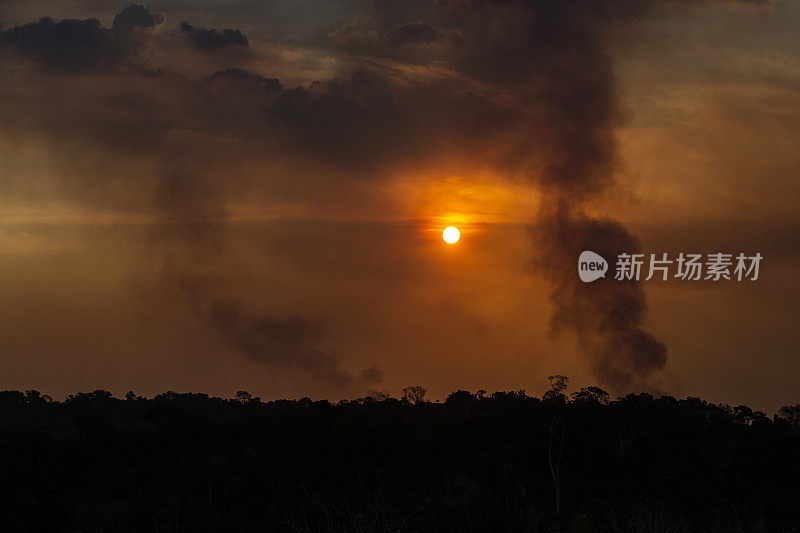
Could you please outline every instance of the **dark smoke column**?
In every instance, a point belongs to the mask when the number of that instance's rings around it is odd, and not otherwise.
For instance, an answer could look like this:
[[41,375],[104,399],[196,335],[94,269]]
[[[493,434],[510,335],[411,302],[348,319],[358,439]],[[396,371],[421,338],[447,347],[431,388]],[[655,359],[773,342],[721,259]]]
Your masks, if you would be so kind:
[[551,323],[554,331],[571,330],[577,334],[579,351],[586,360],[592,373],[617,393],[656,389],[655,377],[668,361],[666,347],[642,327],[646,311],[646,298],[642,288],[637,281],[614,281],[611,277],[591,283],[582,283],[576,273],[577,256],[584,250],[593,250],[611,261],[620,252],[636,252],[640,250],[639,242],[620,223],[610,220],[596,220],[562,206],[544,215],[534,229],[534,240],[538,251],[535,261],[538,268],[553,286],[551,297],[553,308]]
[[645,3],[612,2],[540,2],[533,3],[532,45],[536,68],[532,82],[539,102],[545,110],[546,135],[537,141],[541,147],[541,173],[538,177],[545,195],[538,221],[533,231],[535,255],[534,263],[552,286],[553,331],[571,330],[577,335],[579,352],[587,360],[590,370],[603,384],[618,393],[657,388],[655,381],[668,360],[665,346],[642,328],[647,309],[645,293],[637,281],[614,281],[611,276],[591,284],[581,282],[575,269],[580,251],[591,250],[603,255],[613,265],[617,253],[640,251],[641,245],[618,221],[590,219],[585,213],[586,204],[613,184],[613,176],[617,160],[615,131],[620,119],[613,69],[601,38],[611,23],[624,21],[637,14]]

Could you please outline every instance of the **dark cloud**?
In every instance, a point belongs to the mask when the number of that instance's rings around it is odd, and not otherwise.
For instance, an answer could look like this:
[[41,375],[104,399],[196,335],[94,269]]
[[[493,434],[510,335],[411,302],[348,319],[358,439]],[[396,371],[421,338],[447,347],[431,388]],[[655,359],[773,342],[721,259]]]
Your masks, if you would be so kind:
[[165,21],[164,14],[152,14],[145,6],[138,4],[131,4],[116,15],[111,29],[104,28],[96,18],[82,20],[68,19],[56,21],[48,17],[41,18],[38,22],[13,27],[0,34],[0,42],[13,45],[24,55],[36,57],[48,68],[56,71],[75,72],[83,72],[115,69],[133,57],[151,37],[153,31]]
[[378,21],[370,17],[357,17],[351,21],[337,28],[328,34],[330,41],[349,50],[356,51],[363,49],[370,51],[374,51],[379,42],[379,36]]
[[138,28],[152,28],[165,24],[166,18],[164,13],[153,14],[145,5],[132,3],[114,17],[112,25],[112,31],[117,34],[128,34],[133,32]]
[[267,92],[279,91],[283,88],[279,78],[267,78],[259,74],[256,74],[247,70],[238,68],[228,68],[224,70],[215,72],[205,79],[210,82],[231,81],[238,82],[253,83],[262,87]]
[[231,46],[240,46],[245,47],[249,46],[249,42],[246,36],[243,35],[240,30],[224,29],[220,32],[214,29],[199,28],[195,29],[189,22],[183,21],[180,26],[181,33],[187,34],[195,45],[200,48],[225,48]]
[[409,133],[408,118],[398,106],[391,92],[382,85],[383,81],[365,72],[358,72],[349,78],[314,84],[308,88],[300,87],[283,92],[268,110],[268,117],[278,128],[279,134],[288,145],[305,153],[310,157],[325,159],[348,166],[369,167],[378,164],[388,164],[396,157],[403,157],[409,150],[415,139]]
[[115,42],[113,33],[102,27],[98,19],[54,21],[45,16],[39,22],[16,26],[4,32],[1,37],[3,42],[15,45],[22,54],[34,56],[41,60],[49,69],[65,71],[82,71],[114,68],[119,64],[121,57]]
[[463,44],[463,36],[460,30],[435,27],[425,21],[414,21],[394,24],[374,16],[360,16],[341,26],[328,34],[328,41],[335,46],[353,54],[369,55],[375,57],[386,57],[397,58],[416,63],[425,64],[441,60],[453,54]]
[[425,22],[418,21],[397,25],[388,33],[387,40],[388,46],[399,47],[408,44],[427,44],[437,42],[449,42],[456,46],[460,44],[462,40],[461,32],[457,30],[446,30],[435,28]]

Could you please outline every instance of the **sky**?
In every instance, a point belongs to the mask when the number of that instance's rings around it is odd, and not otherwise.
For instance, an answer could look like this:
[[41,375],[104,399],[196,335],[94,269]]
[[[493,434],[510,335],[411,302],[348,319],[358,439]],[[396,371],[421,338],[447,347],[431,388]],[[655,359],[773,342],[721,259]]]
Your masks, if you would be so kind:
[[[167,0],[144,5],[94,0],[3,0],[0,4],[0,371],[0,389],[38,389],[56,398],[100,388],[151,396],[171,389],[229,396],[241,389],[266,399],[307,396],[335,400],[381,391],[397,396],[406,385],[422,385],[435,400],[457,389],[520,390],[540,395],[553,373],[570,376],[572,389],[596,384],[617,395],[645,391],[772,410],[799,401],[800,245],[800,1],[378,0],[209,1]],[[763,259],[757,281],[603,280],[584,285],[575,268],[581,250],[594,250],[613,262],[618,253],[761,253]],[[441,239],[446,226],[458,226],[462,240],[450,246]]]

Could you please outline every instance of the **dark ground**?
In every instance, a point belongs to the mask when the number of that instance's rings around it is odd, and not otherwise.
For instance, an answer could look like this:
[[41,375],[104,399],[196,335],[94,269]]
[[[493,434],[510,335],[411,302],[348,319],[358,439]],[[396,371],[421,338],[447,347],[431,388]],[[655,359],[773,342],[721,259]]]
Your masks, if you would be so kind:
[[[462,390],[452,394],[443,404],[371,397],[338,404],[310,400],[262,402],[243,393],[231,401],[199,394],[166,393],[153,399],[116,399],[103,390],[69,397],[65,402],[55,402],[34,392],[0,392],[0,528],[7,531],[455,531],[800,531],[800,405],[782,409],[773,419],[747,408],[710,404],[700,400],[632,395],[612,402],[598,389],[585,389],[568,399],[556,387],[541,399],[518,392],[473,395]],[[555,485],[549,462],[550,451],[561,489],[560,514],[556,513]]]

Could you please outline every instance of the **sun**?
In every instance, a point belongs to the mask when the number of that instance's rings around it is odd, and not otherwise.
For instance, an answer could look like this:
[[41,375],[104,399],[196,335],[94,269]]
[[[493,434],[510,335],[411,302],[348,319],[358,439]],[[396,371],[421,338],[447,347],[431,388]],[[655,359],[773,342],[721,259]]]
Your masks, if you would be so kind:
[[459,241],[460,237],[460,232],[456,227],[450,226],[445,229],[442,234],[444,241],[450,244],[453,244]]

